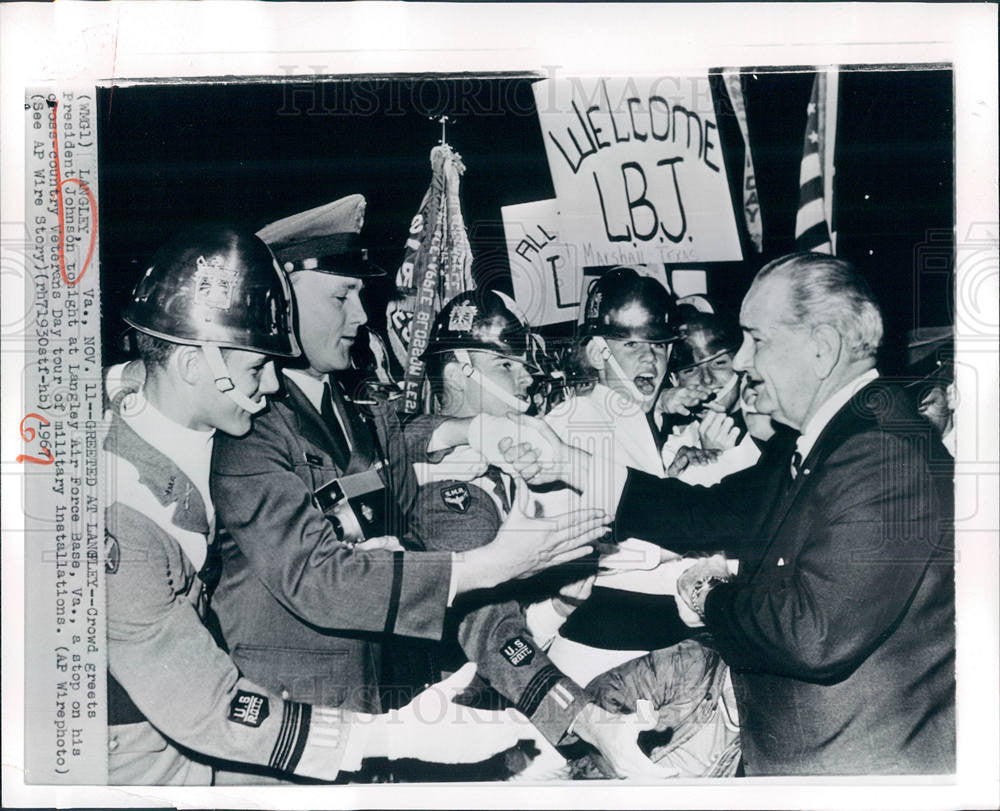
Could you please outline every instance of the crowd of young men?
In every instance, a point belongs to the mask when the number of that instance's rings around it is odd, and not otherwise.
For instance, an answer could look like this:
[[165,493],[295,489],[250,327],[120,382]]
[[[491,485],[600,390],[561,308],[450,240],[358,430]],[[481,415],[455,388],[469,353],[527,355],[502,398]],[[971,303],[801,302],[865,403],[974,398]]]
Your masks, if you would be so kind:
[[[545,358],[512,299],[495,290],[469,291],[444,304],[426,348],[429,412],[404,422],[382,389],[344,384],[366,316],[359,293],[376,273],[360,243],[365,201],[358,194],[270,224],[254,235],[231,229],[199,229],[180,237],[155,256],[122,317],[136,330],[140,360],[107,373],[112,429],[104,450],[116,497],[108,508],[109,757],[112,783],[182,783],[381,779],[376,759],[476,764],[504,751],[491,776],[537,775],[518,741],[531,740],[548,775],[662,778],[746,774],[948,772],[954,769],[954,694],[949,475],[929,463],[930,436],[911,402],[873,370],[882,322],[867,287],[847,263],[811,254],[783,258],[762,269],[744,303],[739,325],[701,297],[675,303],[659,282],[630,268],[614,268],[593,284],[583,308],[580,335],[560,370],[573,385],[561,404],[528,417]],[[423,772],[389,764],[393,779],[415,779]]]

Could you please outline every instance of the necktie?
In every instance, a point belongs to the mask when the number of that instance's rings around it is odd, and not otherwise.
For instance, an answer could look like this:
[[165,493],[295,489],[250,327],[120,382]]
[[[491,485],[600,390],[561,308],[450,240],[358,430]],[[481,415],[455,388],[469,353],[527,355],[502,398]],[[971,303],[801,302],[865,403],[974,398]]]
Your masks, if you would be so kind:
[[503,506],[505,515],[510,513],[511,507],[511,502],[503,475],[500,469],[490,465],[485,475],[493,482],[495,493],[501,501]]
[[792,480],[796,479],[801,471],[803,458],[800,452],[796,449],[791,456],[790,465],[790,473]]
[[350,458],[350,446],[334,405],[330,381],[324,385],[324,390],[321,402],[321,416],[329,432],[337,442],[333,450],[338,467],[345,470]]

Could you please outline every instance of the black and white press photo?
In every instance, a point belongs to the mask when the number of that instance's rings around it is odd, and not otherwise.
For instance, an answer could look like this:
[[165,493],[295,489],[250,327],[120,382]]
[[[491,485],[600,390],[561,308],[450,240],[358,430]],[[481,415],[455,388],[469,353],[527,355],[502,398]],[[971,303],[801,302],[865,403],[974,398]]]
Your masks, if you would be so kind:
[[[513,803],[630,802],[609,791],[643,786],[644,804],[767,802],[824,805],[804,794],[766,795],[768,785],[897,788],[941,799],[970,773],[965,627],[983,629],[969,585],[987,574],[990,448],[995,419],[996,223],[962,193],[969,155],[967,69],[948,48],[904,46],[894,61],[862,55],[863,47],[710,50],[700,59],[639,43],[638,59],[448,61],[414,70],[385,51],[263,51],[275,68],[106,74],[82,81],[27,81],[23,89],[23,243],[17,268],[26,289],[14,331],[24,343],[24,365],[15,374],[23,554],[23,784],[115,788],[121,798],[198,798],[197,803],[285,802],[406,804],[434,785],[443,804],[495,787]],[[555,7],[506,10],[548,21]],[[386,6],[360,4],[354,14],[392,15]],[[609,20],[611,9],[562,6]],[[456,15],[495,20],[494,6]],[[317,21],[349,11],[320,4]]]

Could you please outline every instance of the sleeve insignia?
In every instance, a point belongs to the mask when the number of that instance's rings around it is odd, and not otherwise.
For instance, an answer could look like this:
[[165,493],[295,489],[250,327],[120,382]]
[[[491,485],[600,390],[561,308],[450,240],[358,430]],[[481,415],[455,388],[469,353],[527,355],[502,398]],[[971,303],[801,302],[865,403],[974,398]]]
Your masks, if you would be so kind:
[[529,664],[532,660],[535,654],[535,650],[531,644],[521,636],[515,636],[506,642],[501,649],[502,654],[510,664],[516,667]]
[[230,704],[228,716],[228,720],[237,723],[251,727],[259,727],[269,715],[269,702],[266,696],[246,691],[239,690]]
[[120,549],[116,538],[110,535],[106,534],[104,547],[105,557],[105,569],[108,574],[113,574],[117,572],[120,564]]
[[460,483],[442,488],[441,493],[442,500],[447,507],[453,511],[460,513],[465,513],[469,508],[471,497],[468,485],[464,483]]

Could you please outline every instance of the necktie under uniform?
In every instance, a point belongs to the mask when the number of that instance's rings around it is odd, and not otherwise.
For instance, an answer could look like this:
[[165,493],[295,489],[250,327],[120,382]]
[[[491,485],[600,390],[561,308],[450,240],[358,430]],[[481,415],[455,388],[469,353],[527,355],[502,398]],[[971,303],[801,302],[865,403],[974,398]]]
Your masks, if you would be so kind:
[[351,445],[334,403],[332,389],[333,383],[328,380],[325,384],[321,404],[321,415],[328,430],[336,440],[336,446],[333,450],[336,463],[341,469],[346,469],[350,459]]

